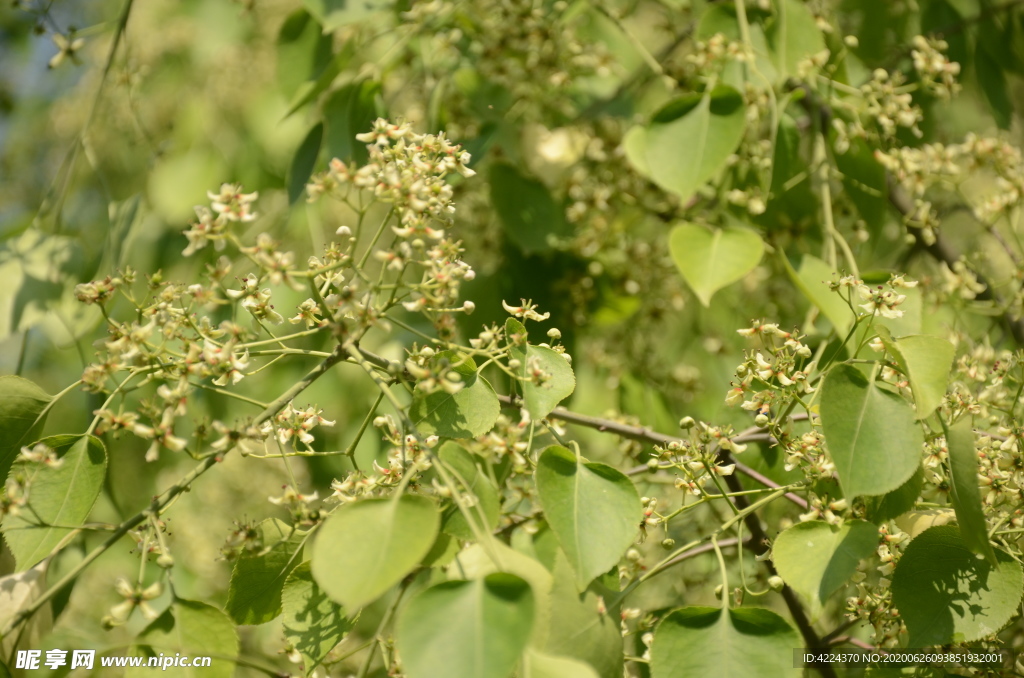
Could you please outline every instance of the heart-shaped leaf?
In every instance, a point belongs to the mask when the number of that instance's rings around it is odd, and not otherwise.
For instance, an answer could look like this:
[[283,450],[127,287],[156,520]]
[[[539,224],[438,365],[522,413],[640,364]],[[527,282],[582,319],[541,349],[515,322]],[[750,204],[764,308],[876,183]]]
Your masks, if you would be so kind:
[[929,528],[908,544],[894,571],[892,581],[892,600],[909,632],[908,647],[919,647],[972,642],[998,632],[1017,612],[1024,583],[1024,574],[1019,563],[1003,551],[995,550],[996,565],[976,555],[963,540],[959,528],[949,525]]
[[800,641],[796,633],[784,619],[769,610],[761,608],[737,608],[726,610],[710,607],[688,607],[672,611],[657,627],[651,647],[651,678],[678,678],[684,666],[686,676],[714,676],[718,678],[796,678],[802,675],[802,669],[793,667],[793,649],[799,647]]
[[[573,393],[575,386],[575,376],[569,364],[562,355],[549,348],[527,344],[528,335],[524,325],[514,318],[508,318],[504,329],[509,340],[509,353],[511,358],[519,361],[517,374],[520,378],[524,405],[532,418],[536,420],[543,419],[564,399]],[[539,371],[540,377],[535,376]]]
[[828,451],[835,465],[840,484],[846,497],[882,495],[896,489],[908,481],[919,467],[924,436],[911,407],[903,398],[877,387],[852,365],[840,364],[832,368],[826,377],[821,396],[821,419]]
[[507,678],[516,664],[530,637],[534,618],[534,595],[529,584],[518,576],[505,573],[495,573],[474,581],[449,581],[428,588],[409,601],[397,622],[396,643],[403,660],[403,667],[409,678]]
[[721,85],[709,93],[688,95],[672,101],[655,114],[649,127],[632,129],[624,140],[624,151],[636,170],[663,188],[676,194],[684,201],[688,200],[701,186],[721,170],[742,139],[746,121],[743,100],[739,92],[729,86]]
[[782,532],[775,541],[772,548],[773,560],[779,574],[787,584],[809,603],[811,620],[817,619],[827,598],[844,585],[855,572],[860,561],[874,553],[878,542],[878,529],[874,524],[859,520],[853,520],[836,527],[822,521],[815,521],[799,523]]
[[376,599],[410,572],[430,550],[438,531],[439,513],[433,502],[422,496],[403,495],[397,498],[379,498],[362,500],[342,507],[329,516],[319,529],[311,561],[312,574],[318,585],[334,600],[350,610],[355,610]]
[[538,495],[548,521],[576,574],[577,587],[582,590],[595,578],[611,568],[636,538],[638,520],[642,509],[636,490],[629,478],[610,466],[587,461],[563,447],[551,446],[541,454],[535,473]]
[[419,430],[426,435],[434,434],[452,438],[474,438],[488,432],[500,415],[500,402],[490,383],[477,373],[475,362],[470,357],[458,358],[454,352],[446,351],[435,356],[434,361],[448,361],[454,365],[453,370],[462,377],[462,387],[454,393],[439,389],[426,393],[419,387],[415,392],[409,414]]
[[18,376],[6,375],[0,377],[0,478],[6,478],[9,470],[22,447],[35,440],[42,428],[45,418],[44,412],[53,398],[33,382]]
[[684,223],[673,228],[669,238],[670,252],[673,260],[683,277],[705,307],[709,306],[712,296],[719,290],[741,279],[756,267],[764,253],[764,244],[760,237],[752,230],[740,227],[730,227],[713,231],[695,224]]

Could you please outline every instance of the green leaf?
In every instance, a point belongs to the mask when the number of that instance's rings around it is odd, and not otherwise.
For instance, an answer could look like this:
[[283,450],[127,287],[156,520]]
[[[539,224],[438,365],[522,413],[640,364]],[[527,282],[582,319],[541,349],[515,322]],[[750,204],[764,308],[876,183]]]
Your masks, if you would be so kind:
[[[506,336],[509,341],[509,353],[511,358],[518,360],[520,364],[517,373],[521,380],[519,384],[522,392],[525,407],[534,420],[540,420],[547,416],[562,400],[571,395],[575,388],[575,376],[569,364],[562,355],[548,348],[527,344],[528,334],[523,324],[513,318],[508,318],[505,325]],[[538,368],[545,376],[540,383],[535,383],[531,378],[533,367]],[[519,337],[522,341],[517,341],[513,337]]]
[[470,356],[458,357],[454,352],[446,351],[438,354],[432,360],[436,363],[445,361],[454,365],[453,370],[462,377],[462,388],[453,394],[441,389],[426,394],[419,386],[415,391],[409,414],[419,431],[427,436],[432,434],[452,438],[474,438],[489,432],[500,414],[500,402],[491,384],[478,374],[475,362]]
[[577,586],[581,591],[595,578],[613,567],[637,536],[637,526],[642,509],[636,489],[628,478],[616,469],[601,463],[589,462],[563,447],[551,446],[541,454],[535,473],[538,495],[547,520],[575,571]]
[[543,643],[553,632],[557,633],[557,629],[551,629],[553,576],[541,563],[527,555],[514,550],[499,540],[493,540],[485,547],[479,543],[475,543],[460,551],[456,557],[457,563],[447,569],[450,579],[481,579],[486,576],[498,572],[504,572],[518,576],[532,587],[535,604],[535,611],[531,640],[534,644]]
[[264,548],[258,555],[243,555],[235,561],[230,582],[225,610],[237,624],[261,624],[273,620],[281,611],[281,593],[286,579],[291,571],[301,560],[301,551],[305,536],[296,532],[287,524],[279,520],[271,518],[260,523],[259,530]]
[[793,649],[799,647],[801,642],[795,631],[777,614],[762,608],[736,608],[728,610],[709,607],[688,607],[672,611],[657,627],[651,649],[651,678],[678,678],[681,667],[685,667],[686,675],[726,678],[796,678],[802,675],[801,669],[793,668]]
[[[162,653],[166,657],[173,657],[177,653],[193,657],[214,656],[209,667],[174,667],[174,676],[185,678],[231,678],[235,671],[235,663],[230,660],[238,655],[239,647],[235,626],[223,612],[202,602],[176,599],[172,605],[155,620],[137,637],[136,642],[145,656],[154,657]],[[129,678],[154,674],[152,668],[140,668],[127,671],[125,675]]]
[[320,151],[324,128],[323,123],[318,123],[311,128],[297,150],[289,170],[288,183],[288,195],[290,204],[294,204],[305,192],[305,186],[311,175],[316,164]]
[[376,599],[410,572],[430,550],[438,531],[439,514],[433,502],[422,496],[403,495],[395,499],[376,498],[363,500],[340,507],[326,519],[318,531],[311,561],[312,573],[318,585],[334,600],[350,610],[354,610]]
[[342,607],[331,601],[313,579],[309,561],[294,567],[285,582],[281,596],[283,611],[283,627],[286,640],[302,654],[304,674],[309,675],[353,627],[354,621],[346,618]]
[[24,474],[30,482],[29,506],[16,515],[8,515],[3,524],[4,537],[16,560],[18,571],[26,570],[45,558],[75,527],[86,521],[102,488],[106,470],[106,450],[101,440],[93,436],[65,436],[47,437],[40,442],[54,449],[62,460],[62,464],[56,468],[28,462],[17,461],[10,472]]
[[324,33],[331,32],[344,26],[371,18],[376,14],[381,13],[392,7],[394,3],[390,0],[302,0],[307,10],[317,18],[323,26]]
[[979,40],[974,53],[975,61],[975,72],[982,92],[989,105],[993,116],[998,126],[1002,129],[1009,129],[1012,121],[1014,109],[1008,91],[1006,78],[1001,64],[993,58],[983,46],[983,41]]
[[947,508],[909,511],[895,519],[896,525],[912,539],[929,529],[936,526],[946,525],[956,520],[955,510]]
[[[476,526],[489,533],[497,526],[500,516],[500,500],[498,489],[487,475],[476,464],[472,454],[459,445],[450,441],[443,444],[438,451],[439,458],[451,473],[456,474],[459,484],[475,497],[476,503],[468,508]],[[444,513],[442,519],[442,529],[459,539],[472,540],[477,538],[460,509],[456,506],[450,506]]]
[[435,585],[423,591],[410,601],[397,621],[396,643],[403,660],[403,666],[409,678],[507,678],[516,664],[530,637],[534,615],[534,595],[528,583],[514,574],[496,573],[473,581],[451,581]]
[[277,75],[278,83],[285,96],[290,98],[295,96],[301,85],[307,81],[316,79],[330,63],[332,42],[329,36],[324,35],[319,24],[305,10],[299,9],[288,15],[281,27],[277,41]]
[[673,261],[687,283],[705,307],[709,307],[712,296],[719,290],[741,279],[756,267],[764,253],[764,243],[756,232],[743,227],[730,227],[713,231],[697,224],[683,223],[674,227],[669,236],[669,247]]
[[314,81],[308,81],[301,84],[290,100],[288,109],[284,117],[287,118],[307,104],[313,101],[329,88],[337,77],[348,65],[356,52],[356,40],[348,40],[344,44]]
[[21,448],[34,441],[41,431],[45,422],[44,411],[53,398],[31,381],[15,375],[2,375],[0,379],[0,477],[6,478],[9,471]]
[[842,175],[842,183],[845,191],[872,233],[878,236],[885,221],[888,208],[888,188],[885,168],[874,158],[874,150],[871,145],[861,139],[852,139],[848,151],[834,154],[836,165]]
[[782,532],[775,541],[772,548],[773,560],[779,574],[788,585],[809,603],[811,622],[815,621],[821,614],[825,601],[845,584],[854,573],[860,561],[874,553],[878,543],[878,529],[874,524],[860,520],[853,520],[836,527],[822,521],[798,523]]
[[530,647],[523,656],[522,678],[600,678],[594,669],[589,665],[574,659],[546,654]]
[[780,80],[797,75],[799,62],[826,49],[824,38],[809,7],[799,0],[783,0],[776,4],[778,13],[766,32]]
[[819,309],[831,323],[840,338],[845,338],[853,325],[855,316],[845,301],[836,293],[831,291],[828,284],[834,277],[834,272],[830,266],[823,261],[813,256],[804,254],[801,260],[799,271],[794,270],[788,259],[782,258],[790,277],[811,303]]
[[615,615],[600,612],[598,594],[591,590],[578,594],[575,574],[563,550],[556,547],[552,571],[553,581],[549,596],[551,609],[550,628],[539,647],[546,652],[585,662],[596,671],[601,678],[620,678],[623,674],[623,645],[619,621]]
[[494,163],[489,170],[490,200],[502,224],[505,236],[525,253],[543,252],[551,250],[550,236],[563,238],[571,234],[573,228],[565,220],[562,208],[554,199],[545,185],[537,179],[524,176],[512,165],[505,163]]
[[979,489],[979,464],[974,435],[969,419],[965,419],[954,426],[945,428],[951,476],[950,496],[953,504],[963,541],[975,552],[984,555],[992,565],[996,565],[995,555],[988,538],[988,532]]
[[827,447],[845,496],[849,498],[864,495],[874,496],[888,493],[908,481],[920,465],[923,435],[910,405],[900,397],[877,387],[852,365],[840,364],[832,368],[826,377],[821,396],[821,419]]
[[684,203],[705,183],[721,170],[742,139],[746,123],[745,108],[740,92],[721,84],[710,93],[689,95],[672,101],[655,114],[649,126],[630,130],[624,144],[627,157],[637,170],[663,188],[676,194]]
[[929,528],[908,544],[894,571],[892,581],[892,599],[909,631],[908,647],[917,647],[972,642],[996,633],[1016,614],[1024,584],[1024,574],[1019,563],[1003,551],[995,549],[996,565],[973,553],[963,540],[957,527],[947,525]]
[[886,348],[909,379],[917,410],[917,419],[925,419],[942,403],[946,393],[949,374],[955,355],[955,347],[949,342],[937,336],[923,335],[912,335],[893,340],[887,328],[879,327],[878,334]]
[[913,509],[921,494],[924,482],[924,473],[923,466],[919,466],[909,480],[896,489],[880,496],[866,498],[867,519],[876,524],[880,524],[888,520],[895,519]]
[[377,99],[381,90],[380,83],[371,79],[347,84],[331,94],[323,104],[323,116],[326,127],[325,144],[329,158],[337,158],[347,163],[354,162],[359,166],[367,163],[369,155],[365,145],[356,139],[356,135],[370,131],[378,115]]

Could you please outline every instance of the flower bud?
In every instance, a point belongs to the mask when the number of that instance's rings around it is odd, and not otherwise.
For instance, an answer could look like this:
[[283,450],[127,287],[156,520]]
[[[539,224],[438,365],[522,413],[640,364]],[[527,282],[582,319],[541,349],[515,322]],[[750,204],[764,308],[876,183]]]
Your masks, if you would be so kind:
[[696,423],[693,417],[687,416],[682,418],[679,422],[679,427],[684,430],[689,430],[693,428]]
[[716,599],[721,600],[723,592],[723,587],[720,583],[719,585],[717,585],[714,591],[714,596],[715,594]]
[[649,472],[653,473],[658,471],[660,467],[659,459],[655,458],[652,458],[647,461],[646,465]]
[[472,314],[475,310],[476,306],[474,302],[468,300],[463,303],[462,310],[467,314]]
[[640,553],[637,549],[631,548],[626,553],[626,557],[628,561],[634,562],[638,562],[642,557]]
[[767,425],[770,420],[768,416],[764,414],[758,414],[755,418],[754,422],[758,426],[763,427]]
[[167,569],[171,568],[174,564],[174,557],[166,553],[159,556],[156,561],[157,565],[162,568]]
[[547,331],[547,336],[553,340],[557,340],[561,338],[562,335],[560,330],[557,328],[552,328]]
[[784,582],[782,578],[776,575],[773,575],[768,580],[768,584],[771,589],[776,591],[780,591],[784,586]]
[[675,545],[675,540],[671,538],[665,538],[661,543],[662,547],[667,550],[671,550]]

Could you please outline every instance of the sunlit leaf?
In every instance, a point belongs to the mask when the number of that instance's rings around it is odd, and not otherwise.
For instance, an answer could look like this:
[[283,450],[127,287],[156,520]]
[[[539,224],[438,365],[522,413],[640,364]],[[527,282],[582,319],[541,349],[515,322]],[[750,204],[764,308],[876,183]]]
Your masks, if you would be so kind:
[[995,549],[996,565],[973,553],[963,540],[957,527],[947,525],[931,528],[919,535],[908,544],[894,571],[892,579],[892,600],[909,632],[908,647],[924,647],[976,641],[999,631],[1017,612],[1024,583],[1024,574],[1019,563],[1003,551]]
[[312,574],[318,585],[334,600],[349,610],[356,610],[379,597],[412,570],[431,549],[439,526],[439,513],[433,502],[422,496],[402,495],[396,498],[381,498],[365,499],[341,507],[329,516],[318,530],[311,560]]
[[866,495],[873,496],[885,494],[899,487],[910,479],[919,466],[923,440],[922,431],[909,404],[897,395],[883,390],[871,383],[853,365],[841,364],[832,368],[826,377],[821,396],[821,419],[828,451],[834,463],[841,487],[847,497]]
[[685,223],[674,226],[669,237],[669,246],[672,258],[683,277],[705,307],[709,306],[712,297],[718,290],[741,279],[756,267],[764,253],[764,245],[757,233],[747,228],[730,226],[726,228],[713,230],[694,224]]

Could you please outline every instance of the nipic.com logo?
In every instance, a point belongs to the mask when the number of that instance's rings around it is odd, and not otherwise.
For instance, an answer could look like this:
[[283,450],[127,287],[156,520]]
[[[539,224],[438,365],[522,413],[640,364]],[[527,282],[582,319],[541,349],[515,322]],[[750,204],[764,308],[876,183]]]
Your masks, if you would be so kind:
[[[55,649],[46,651],[36,650],[20,650],[16,653],[15,668],[25,670],[37,670],[42,668],[55,669],[67,666],[71,670],[80,668],[92,671],[96,662],[96,650],[75,650],[71,651]],[[211,666],[212,658],[207,656],[192,657],[178,653],[172,656],[161,653],[154,656],[101,656],[98,663],[103,667],[117,667],[150,668],[165,670],[172,667],[193,668],[205,668]]]

